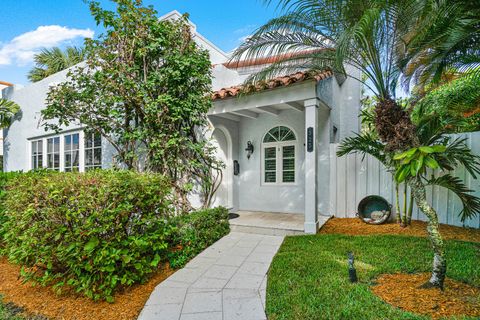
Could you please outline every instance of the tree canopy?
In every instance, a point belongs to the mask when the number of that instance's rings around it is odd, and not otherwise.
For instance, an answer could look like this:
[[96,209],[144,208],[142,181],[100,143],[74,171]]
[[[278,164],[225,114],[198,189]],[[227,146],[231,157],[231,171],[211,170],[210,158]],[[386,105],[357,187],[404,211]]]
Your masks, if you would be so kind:
[[86,39],[87,58],[84,65],[77,67],[68,74],[68,80],[54,88],[48,93],[47,106],[42,112],[46,128],[57,130],[72,123],[78,122],[100,133],[115,149],[117,154],[115,159],[118,166],[141,171],[146,170],[161,173],[171,178],[184,204],[188,203],[186,196],[194,181],[200,181],[206,204],[217,179],[211,176],[212,170],[216,172],[220,165],[214,159],[211,146],[202,136],[202,130],[208,125],[206,115],[211,106],[210,92],[211,88],[211,65],[208,52],[198,47],[192,38],[191,30],[186,15],[178,20],[159,20],[153,7],[144,7],[140,0],[115,0],[116,11],[104,10],[97,1],[88,1],[91,12],[97,23],[103,25],[106,30],[98,39]]

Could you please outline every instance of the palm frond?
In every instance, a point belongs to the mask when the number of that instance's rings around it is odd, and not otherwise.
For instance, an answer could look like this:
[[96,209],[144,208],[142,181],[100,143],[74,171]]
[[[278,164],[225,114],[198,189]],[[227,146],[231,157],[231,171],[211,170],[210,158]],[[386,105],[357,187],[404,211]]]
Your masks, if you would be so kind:
[[20,108],[15,102],[3,99],[0,99],[0,127],[3,128],[8,127],[11,123],[16,114],[20,111]]
[[480,64],[480,44],[478,40],[480,36],[480,7],[471,5],[468,1],[438,0],[425,0],[418,6],[419,10],[408,22],[406,29],[409,29],[404,38],[406,51],[400,54],[399,64],[404,74],[404,85],[407,89],[411,83],[423,86],[431,82],[439,82],[446,71],[453,68],[463,72],[472,72],[478,75],[480,73],[477,69]]
[[37,82],[49,76],[73,66],[85,60],[86,58],[87,52],[85,48],[73,47],[67,47],[64,52],[63,50],[57,47],[49,49],[45,48],[39,53],[34,56],[35,66],[29,71],[28,76],[29,80],[33,82]]
[[[245,81],[247,85],[255,85],[259,83],[276,77],[294,73],[300,71],[304,71],[312,73],[320,72],[326,70],[332,70],[335,62],[335,53],[330,50],[323,50],[315,53],[308,53],[310,52],[296,54],[290,57],[274,63],[256,73],[249,76]],[[340,73],[344,71],[336,71]]]
[[364,159],[366,155],[370,155],[378,159],[382,163],[388,166],[388,160],[385,151],[385,146],[377,139],[370,133],[364,133],[362,134],[358,134],[354,136],[345,138],[341,143],[337,152],[337,156],[341,157],[351,153],[360,153]]
[[[463,165],[465,169],[472,177],[477,178],[477,175],[480,175],[480,156],[473,153],[466,143],[467,138],[457,138],[452,141],[448,141],[447,146],[445,152],[435,154],[435,158],[441,167],[446,170],[452,170],[458,166]],[[446,138],[449,140],[451,138]]]
[[[375,94],[382,98],[394,96],[400,71],[394,62],[397,43],[400,39],[397,33],[396,20],[405,13],[404,1],[386,3],[367,0],[363,1],[305,0],[282,0],[278,2],[278,7],[283,13],[280,17],[271,20],[260,28],[239,47],[233,54],[232,61],[238,61],[248,59],[256,59],[287,54],[299,54],[304,61],[309,53],[307,63],[285,58],[267,70],[260,71],[261,75],[252,76],[249,80],[265,79],[265,74],[271,74],[273,70],[285,68],[286,63],[291,70],[295,66],[305,69],[310,68],[327,67],[342,74],[346,69],[355,70],[344,74],[356,79],[368,86]],[[332,50],[327,54],[317,54],[323,50]],[[362,78],[357,74],[365,74],[367,79]],[[268,0],[264,3],[271,4]],[[347,65],[354,68],[346,68]]]
[[442,187],[447,189],[451,191],[457,195],[461,201],[463,206],[462,210],[459,214],[462,222],[469,218],[473,217],[480,213],[480,198],[479,198],[472,194],[475,191],[469,189],[462,181],[460,178],[447,174],[442,176],[438,177],[434,177],[427,181],[428,185],[434,185]]

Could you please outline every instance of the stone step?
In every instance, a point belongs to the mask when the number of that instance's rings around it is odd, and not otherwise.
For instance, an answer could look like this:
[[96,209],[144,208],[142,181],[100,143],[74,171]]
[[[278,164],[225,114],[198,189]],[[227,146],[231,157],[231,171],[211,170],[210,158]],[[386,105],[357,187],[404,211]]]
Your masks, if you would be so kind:
[[254,234],[268,235],[281,236],[302,235],[306,234],[303,231],[299,230],[287,229],[267,227],[252,226],[242,225],[237,224],[230,222],[231,231],[238,232]]

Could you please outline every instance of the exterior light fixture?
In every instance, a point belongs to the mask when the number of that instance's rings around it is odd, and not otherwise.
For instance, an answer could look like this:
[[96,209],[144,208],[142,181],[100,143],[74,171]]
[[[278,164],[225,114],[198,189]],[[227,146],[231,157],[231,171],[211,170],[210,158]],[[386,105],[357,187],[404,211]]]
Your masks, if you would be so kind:
[[250,158],[254,151],[254,147],[251,141],[248,141],[247,144],[247,148],[244,150],[247,151],[247,159],[251,159]]

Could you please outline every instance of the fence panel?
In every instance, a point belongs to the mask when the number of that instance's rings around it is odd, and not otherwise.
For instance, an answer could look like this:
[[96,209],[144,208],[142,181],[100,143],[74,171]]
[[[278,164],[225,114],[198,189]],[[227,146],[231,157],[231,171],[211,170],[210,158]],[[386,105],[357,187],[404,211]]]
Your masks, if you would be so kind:
[[[355,217],[357,204],[367,195],[380,195],[389,201],[395,210],[395,186],[392,176],[379,161],[369,155],[362,160],[362,154],[351,154],[340,158],[335,155],[339,144],[330,144],[330,150],[331,160],[330,183],[332,191],[330,195],[330,207],[334,215],[338,217]],[[462,223],[459,217],[462,206],[460,200],[451,192],[439,187],[427,187],[427,198],[437,211],[441,223],[459,226],[466,226],[480,228],[480,214]],[[462,179],[470,189],[475,191],[475,195],[480,196],[480,179],[473,179],[462,166],[455,170],[454,174]],[[480,155],[480,132],[461,135],[468,139],[467,143],[474,152]],[[425,216],[415,205],[412,218],[420,220],[426,220]],[[403,184],[400,188],[400,201],[403,206]]]

